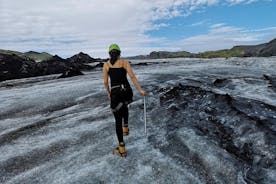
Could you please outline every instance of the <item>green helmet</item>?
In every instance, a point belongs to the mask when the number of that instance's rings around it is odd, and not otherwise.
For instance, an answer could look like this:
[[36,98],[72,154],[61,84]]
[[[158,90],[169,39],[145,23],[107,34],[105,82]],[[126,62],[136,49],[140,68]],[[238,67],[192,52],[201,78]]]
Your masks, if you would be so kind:
[[111,44],[109,47],[109,52],[113,50],[115,50],[120,51],[120,47],[116,44]]

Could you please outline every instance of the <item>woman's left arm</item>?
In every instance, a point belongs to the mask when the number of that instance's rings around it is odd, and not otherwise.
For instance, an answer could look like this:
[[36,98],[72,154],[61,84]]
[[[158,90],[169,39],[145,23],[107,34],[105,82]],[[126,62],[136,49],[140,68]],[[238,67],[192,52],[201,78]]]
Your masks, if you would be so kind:
[[141,95],[145,96],[147,95],[146,93],[142,88],[133,71],[131,67],[129,62],[128,61],[124,61],[124,66],[127,71],[128,74],[131,79],[137,88],[138,90],[141,94]]

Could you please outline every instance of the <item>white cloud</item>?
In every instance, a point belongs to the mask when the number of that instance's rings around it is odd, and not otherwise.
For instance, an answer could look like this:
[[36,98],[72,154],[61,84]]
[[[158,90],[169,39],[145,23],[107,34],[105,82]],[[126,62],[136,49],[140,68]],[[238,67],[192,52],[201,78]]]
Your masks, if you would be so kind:
[[257,0],[227,0],[229,4],[230,3],[232,5],[244,3],[244,4],[248,4],[259,1]]
[[209,24],[210,24],[211,20],[209,19],[204,19],[202,20],[188,25],[186,26],[192,27],[205,26]]
[[44,51],[49,51],[60,55],[69,56],[76,52],[83,51],[95,56],[100,56],[102,57],[106,55],[106,49],[110,43],[116,42],[125,48],[127,55],[138,54],[136,49],[141,47],[148,51],[147,44],[155,42],[162,41],[162,38],[152,38],[146,35],[146,31],[157,29],[168,25],[162,23],[156,24],[155,21],[162,19],[169,19],[178,16],[184,16],[189,14],[191,10],[206,5],[211,5],[218,2],[217,0],[157,0],[153,1],[143,0],[121,0],[113,1],[103,0],[99,1],[83,0],[49,0],[45,1],[29,0],[0,0],[0,40],[2,49],[9,49],[23,51],[33,50]]
[[[158,21],[164,19],[169,19],[180,16],[187,16],[195,10],[205,6],[209,6],[217,4],[222,1],[216,0],[138,0],[119,0],[115,1],[105,0],[94,1],[88,0],[49,0],[45,1],[29,0],[0,0],[0,37],[1,49],[6,49],[22,51],[34,50],[37,51],[45,51],[67,57],[81,51],[88,53],[94,57],[107,57],[107,48],[110,43],[118,43],[123,49],[122,55],[133,55],[146,53],[155,49],[162,48],[162,44],[166,43],[165,38],[155,38],[147,35],[147,31],[158,29],[171,25]],[[230,27],[220,27],[220,29],[213,28],[210,32],[219,31],[219,32],[236,28]],[[245,3],[245,0],[242,1],[226,0],[230,3]],[[150,45],[157,45],[160,44],[160,47],[153,47]]]
[[225,23],[217,23],[212,25],[211,24],[210,28],[217,28],[221,27],[225,25]]

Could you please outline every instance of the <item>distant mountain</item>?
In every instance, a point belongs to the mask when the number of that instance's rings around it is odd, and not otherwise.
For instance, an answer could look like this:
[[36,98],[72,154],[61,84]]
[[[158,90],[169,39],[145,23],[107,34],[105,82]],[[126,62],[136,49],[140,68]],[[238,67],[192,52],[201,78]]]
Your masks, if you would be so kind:
[[127,59],[153,59],[168,58],[172,58],[187,57],[191,57],[195,54],[184,51],[175,52],[163,51],[154,51],[152,52],[148,55],[140,55],[131,57],[127,57]]
[[271,56],[276,56],[276,39],[273,39],[273,40],[266,44],[265,48],[264,48],[261,50],[259,55],[264,57]]
[[160,51],[158,52],[151,52],[149,55],[149,56],[151,59],[166,58],[171,58],[186,57],[190,57],[194,54],[184,51],[176,52]]
[[41,53],[33,51],[26,52],[24,53],[16,51],[6,50],[0,49],[0,54],[4,54],[13,55],[13,54],[18,56],[21,57],[29,58],[37,62],[38,62],[51,58],[52,56],[51,54],[44,52]]
[[276,56],[276,39],[274,39],[270,41],[270,42],[262,44],[256,45],[246,45],[236,46],[231,49],[238,49],[244,51],[245,55],[245,56],[254,57],[263,57]]
[[127,59],[150,59],[171,58],[176,58],[180,57],[193,58],[209,58],[226,57],[224,58],[233,57],[263,57],[276,56],[276,39],[274,39],[270,41],[270,42],[257,45],[244,45],[234,46],[233,48],[213,51],[209,51],[198,53],[192,53],[184,51],[175,52],[161,51],[156,51],[152,52],[148,55],[141,55],[137,56],[127,57]]
[[194,54],[194,57],[199,58],[219,58],[223,57],[221,58],[237,57],[244,57],[245,52],[243,50],[239,49],[234,48],[236,49],[229,49],[231,50],[227,49],[214,51],[208,51],[196,54]]

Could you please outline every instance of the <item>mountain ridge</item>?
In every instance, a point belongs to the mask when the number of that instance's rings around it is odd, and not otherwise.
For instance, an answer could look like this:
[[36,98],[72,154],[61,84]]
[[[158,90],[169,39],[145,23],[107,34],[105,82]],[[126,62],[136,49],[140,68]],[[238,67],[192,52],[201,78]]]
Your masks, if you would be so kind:
[[0,49],[0,54],[14,55],[12,54],[19,56],[19,57],[28,58],[33,60],[37,62],[39,62],[45,60],[46,60],[52,57],[52,55],[46,52],[40,52],[42,53],[34,51],[22,52],[17,51],[9,50]]
[[211,58],[226,57],[224,58],[233,57],[265,57],[276,56],[276,38],[266,43],[265,43],[254,45],[240,45],[234,46],[230,49],[224,49],[212,51],[208,51],[196,53],[193,53],[185,51],[170,52],[168,51],[154,51],[147,55],[139,55],[135,56],[125,57],[127,59],[152,59],[173,58],[183,57],[190,58]]
[[[225,49],[195,53],[193,53],[186,51],[153,51],[146,55],[140,55],[125,57],[122,58],[127,59],[151,59],[174,58],[178,58],[182,57],[187,58],[209,58],[226,57],[224,58],[233,57],[265,57],[276,56],[276,37],[267,43],[263,43],[255,45],[240,45],[234,46],[229,49]],[[54,56],[46,52],[38,52],[34,51],[22,52],[7,50],[0,49],[0,54],[7,54],[11,55],[14,54],[20,57],[26,57],[38,62],[50,59],[50,58]],[[94,58],[87,54],[82,52],[80,52],[66,59],[76,62],[89,63],[100,62],[106,59]]]

